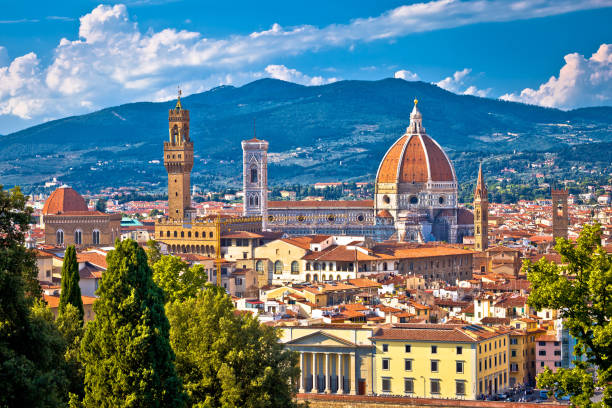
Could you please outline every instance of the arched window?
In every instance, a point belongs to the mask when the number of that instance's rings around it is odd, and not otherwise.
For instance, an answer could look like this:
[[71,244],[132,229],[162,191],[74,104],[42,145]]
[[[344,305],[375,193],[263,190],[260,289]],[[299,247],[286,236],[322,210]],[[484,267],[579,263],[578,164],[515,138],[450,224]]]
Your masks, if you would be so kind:
[[249,199],[249,205],[253,206],[254,204],[254,200],[253,196],[250,196]]
[[170,237],[170,231],[167,231],[166,233],[166,237]]
[[184,231],[180,231],[182,232],[180,234],[182,239],[184,236]]
[[258,260],[256,263],[256,272],[260,273],[258,274],[263,274],[264,270],[264,265],[262,260]]
[[191,231],[188,231],[188,238],[191,238]]
[[174,231],[174,236],[176,239],[177,235],[177,231]]
[[93,245],[99,245],[100,243],[100,231],[98,230],[94,230],[92,233],[92,241]]
[[76,245],[81,245],[82,243],[82,231],[80,230],[76,230],[74,234],[74,241]]
[[283,265],[281,261],[279,260],[274,263],[274,273],[277,274],[281,274],[283,270]]
[[314,274],[313,277],[313,282],[317,282],[318,280],[318,275]]
[[314,270],[316,271],[320,270],[320,264],[317,262],[315,262],[314,265]]
[[254,204],[255,206],[259,206],[259,198],[260,197],[256,196],[254,198]]
[[299,265],[298,261],[293,261],[291,264],[291,273],[294,274],[299,274]]
[[337,275],[336,280],[339,281],[341,280],[341,276],[339,275]]
[[326,275],[323,274],[321,278],[322,281],[326,281]]
[[196,231],[195,231],[194,235],[195,233],[195,238],[198,238],[199,237],[199,233],[200,232]]
[[213,234],[212,230],[209,234],[209,237],[212,238],[213,238]]
[[59,229],[61,230],[57,230],[56,235],[56,244],[59,245],[63,245],[64,243],[64,234],[63,230]]
[[305,282],[309,282],[311,278],[311,275],[310,274],[306,274],[305,280],[307,281]]
[[171,131],[171,143],[175,144],[178,143],[179,140],[178,135],[179,134],[177,125],[174,125],[174,126]]
[[257,183],[258,179],[257,170],[256,168],[251,168],[250,175],[250,182],[253,183]]

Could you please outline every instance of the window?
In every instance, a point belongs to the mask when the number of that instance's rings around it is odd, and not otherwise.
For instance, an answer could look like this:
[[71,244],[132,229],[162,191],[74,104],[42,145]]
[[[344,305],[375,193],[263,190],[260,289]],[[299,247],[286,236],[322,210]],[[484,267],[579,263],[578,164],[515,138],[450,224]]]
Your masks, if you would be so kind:
[[546,350],[539,350],[538,355],[542,356],[546,356]]
[[390,368],[390,359],[386,358],[382,359],[382,369],[385,370],[389,370]]
[[262,260],[258,260],[256,263],[256,272],[260,273],[261,275],[264,271],[264,265]]
[[462,361],[456,361],[456,373],[463,373],[464,371],[464,362]]
[[559,341],[554,341],[554,346],[559,346],[560,345]]
[[384,352],[388,352],[388,344],[382,344],[382,351]]
[[433,394],[439,394],[440,392],[440,380],[436,379],[431,379],[430,382],[430,393]]
[[82,231],[80,230],[76,230],[74,234],[74,240],[75,244],[79,245],[82,244]]
[[431,352],[432,354],[436,354],[437,352],[437,346],[431,346]]
[[463,381],[456,381],[456,395],[465,395],[465,382]]
[[545,346],[545,342],[543,341],[539,341],[538,344],[540,346]]
[[561,355],[561,351],[559,350],[555,350],[554,353],[555,356],[559,356]]
[[405,359],[405,371],[412,371],[412,360],[410,359]]
[[292,261],[291,266],[291,273],[294,274],[299,274],[299,265],[298,261]]
[[540,366],[543,367],[544,367],[545,363],[544,365],[544,361],[541,361],[541,362]]
[[251,183],[256,183],[257,181],[257,169],[252,167],[250,175]]
[[511,350],[511,355],[512,357],[516,357],[516,350]]
[[554,361],[554,366],[557,367],[561,367],[561,363],[560,361],[556,361],[555,363]]
[[438,360],[431,360],[431,372],[438,372],[438,368],[439,362]]
[[405,347],[405,351],[406,353],[410,353],[411,351],[411,346],[410,344],[406,344]]
[[100,243],[100,231],[98,230],[94,230],[92,233],[92,241],[93,245],[99,245]]
[[462,347],[460,346],[458,347],[456,347],[456,354],[461,355],[462,353]]
[[518,340],[517,338],[513,338],[511,339],[510,340],[510,344],[512,345],[516,345],[518,344],[517,340]]
[[482,360],[479,360],[479,371],[482,371]]
[[383,377],[382,380],[382,392],[389,393],[391,392],[391,379],[387,377]]
[[414,379],[410,378],[405,378],[404,381],[404,392],[407,393],[414,393]]
[[64,235],[63,230],[58,230],[56,233],[56,241],[57,245],[63,245],[64,243]]
[[274,273],[277,274],[281,274],[283,270],[283,265],[281,261],[279,260],[274,263]]

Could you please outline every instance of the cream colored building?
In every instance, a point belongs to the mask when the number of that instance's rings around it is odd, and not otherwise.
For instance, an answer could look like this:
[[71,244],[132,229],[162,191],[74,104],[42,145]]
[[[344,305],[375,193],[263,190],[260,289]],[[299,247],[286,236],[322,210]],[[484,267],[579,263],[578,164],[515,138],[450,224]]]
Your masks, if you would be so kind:
[[301,372],[298,387],[300,393],[316,393],[361,395],[372,394],[374,381],[373,371],[374,357],[372,343],[370,339],[374,329],[350,324],[332,324],[334,325],[302,326],[292,326],[282,327],[280,340],[288,349],[298,352]]

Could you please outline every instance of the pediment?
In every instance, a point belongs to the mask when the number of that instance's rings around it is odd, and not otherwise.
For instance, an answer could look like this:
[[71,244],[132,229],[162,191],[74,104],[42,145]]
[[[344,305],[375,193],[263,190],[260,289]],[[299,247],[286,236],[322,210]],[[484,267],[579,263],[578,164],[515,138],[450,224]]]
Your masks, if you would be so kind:
[[319,331],[294,339],[285,343],[285,344],[305,346],[309,346],[342,347],[356,347],[355,343],[349,341],[330,334],[323,331]]

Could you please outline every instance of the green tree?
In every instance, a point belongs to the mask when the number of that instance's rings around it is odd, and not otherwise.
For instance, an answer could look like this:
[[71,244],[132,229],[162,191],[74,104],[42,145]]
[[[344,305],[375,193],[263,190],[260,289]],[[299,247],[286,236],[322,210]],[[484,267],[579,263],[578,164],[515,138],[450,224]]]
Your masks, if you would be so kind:
[[174,369],[174,354],[169,343],[169,324],[164,312],[163,294],[160,288],[154,283],[144,250],[133,240],[116,241],[114,250],[107,255],[108,269],[103,275],[98,293],[99,299],[94,303],[95,319],[87,324],[81,347],[81,358],[85,366],[85,391],[84,406],[91,407],[180,407],[184,405],[184,395],[181,388],[181,383]]
[[156,241],[152,239],[149,239],[146,244],[146,248],[145,250],[147,257],[149,266],[153,266],[156,262],[160,260],[162,255],[161,252],[160,244]]
[[196,264],[190,268],[189,265],[178,257],[170,255],[164,255],[153,266],[153,279],[158,286],[163,290],[166,302],[178,300],[184,300],[190,297],[194,297],[204,286],[207,280],[207,275],[205,270],[202,265]]
[[17,187],[8,192],[0,186],[0,389],[0,406],[52,407],[61,405],[65,391],[65,379],[61,356],[63,352],[61,338],[40,300],[40,289],[36,280],[37,270],[34,252],[25,248],[24,242],[32,209],[26,206],[26,198]]
[[79,313],[80,319],[82,322],[84,314],[81,293],[79,284],[80,278],[75,247],[71,245],[66,248],[63,261],[61,277],[61,289],[59,305],[59,314],[61,315],[64,311],[67,304],[71,304],[76,307]]
[[256,318],[249,314],[236,314],[230,297],[218,286],[207,284],[204,290],[200,291],[197,297],[167,304],[167,312],[171,325],[170,340],[177,357],[176,367],[193,406],[204,407],[295,407],[292,383],[296,383],[299,372],[296,353],[286,350],[278,341],[278,334],[275,328],[261,325]]
[[106,199],[102,198],[101,198],[96,201],[96,205],[95,207],[96,211],[105,212],[106,212],[107,204],[107,203]]
[[62,313],[60,313],[56,321],[56,324],[66,344],[64,355],[64,359],[66,363],[66,375],[68,383],[68,392],[81,400],[84,395],[84,368],[79,358],[80,346],[84,331],[83,326],[82,314],[72,303],[67,303]]
[[571,396],[572,403],[585,407],[591,406],[589,400],[593,393],[593,386],[588,386],[587,378],[591,378],[586,369],[591,365],[597,368],[598,384],[605,388],[603,399],[605,406],[612,406],[612,392],[609,385],[612,380],[612,326],[610,322],[612,315],[612,256],[601,247],[601,230],[599,225],[585,225],[575,245],[565,239],[558,239],[555,248],[562,257],[562,266],[542,259],[536,263],[526,262],[525,266],[532,289],[528,301],[531,306],[538,310],[549,308],[558,310],[569,332],[576,339],[575,356],[583,356],[583,361],[576,361],[576,369],[559,369],[556,373],[546,372],[538,377],[538,386],[560,392]]

